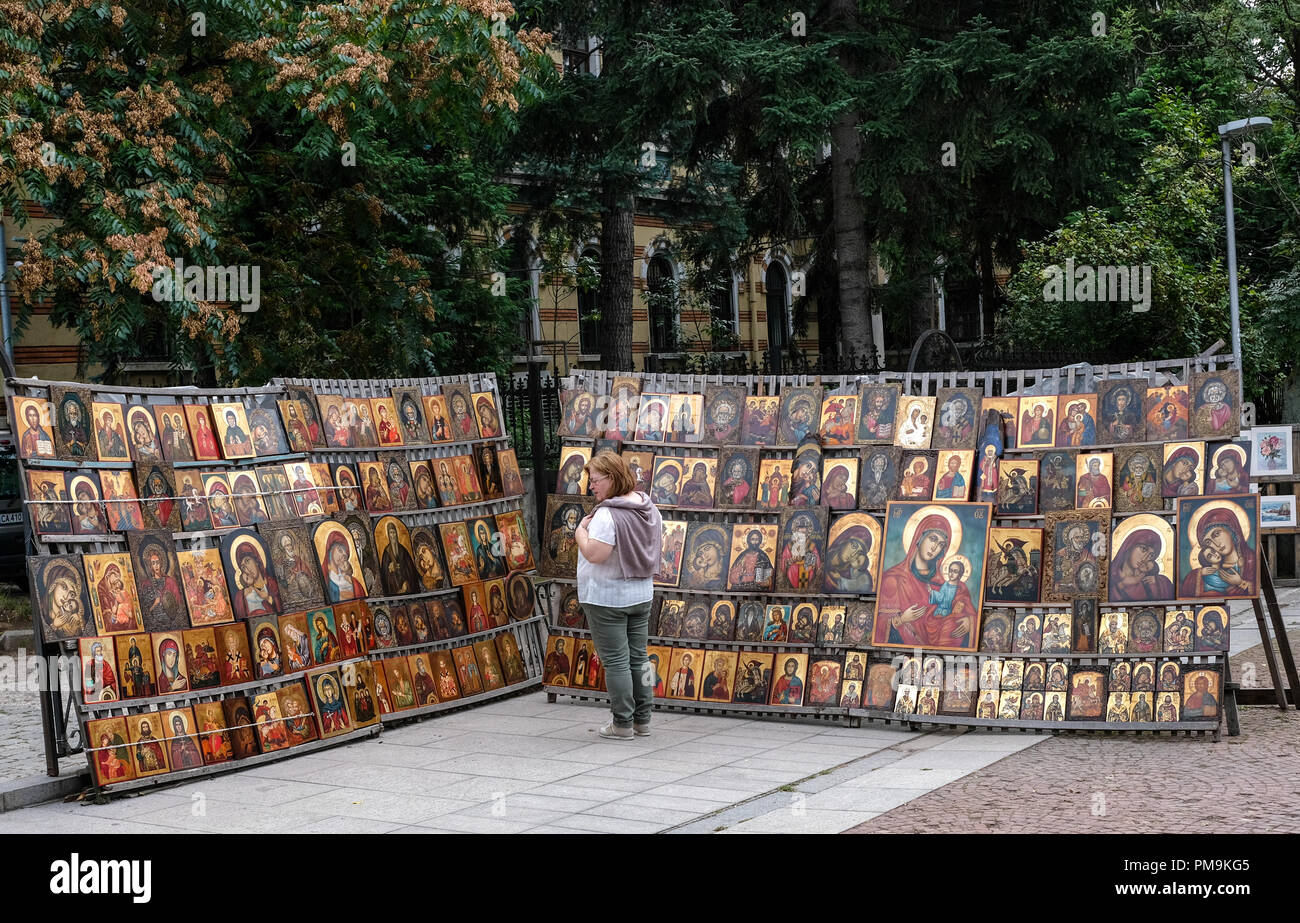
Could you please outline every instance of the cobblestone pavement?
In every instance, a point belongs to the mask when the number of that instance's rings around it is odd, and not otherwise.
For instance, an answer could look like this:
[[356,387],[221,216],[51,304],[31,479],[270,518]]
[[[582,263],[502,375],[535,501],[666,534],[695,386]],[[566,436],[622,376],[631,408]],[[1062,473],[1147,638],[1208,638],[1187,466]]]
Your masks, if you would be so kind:
[[1297,833],[1300,826],[1300,712],[1266,707],[1241,708],[1241,736],[1214,743],[1209,738],[1053,737],[847,831],[851,833],[986,833]]
[[[0,683],[0,782],[8,782],[45,774],[44,748],[39,701],[36,693],[15,687],[14,679],[19,679],[17,662],[12,654],[0,652],[0,676],[6,680]],[[62,772],[75,772],[85,767],[85,757],[78,755],[61,760]]]

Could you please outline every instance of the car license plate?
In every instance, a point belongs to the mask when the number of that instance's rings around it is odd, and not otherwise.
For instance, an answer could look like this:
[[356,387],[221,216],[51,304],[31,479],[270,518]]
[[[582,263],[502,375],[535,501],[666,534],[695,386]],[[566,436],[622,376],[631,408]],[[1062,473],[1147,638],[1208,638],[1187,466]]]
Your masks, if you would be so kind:
[[22,524],[24,521],[24,514],[21,512],[8,512],[4,513],[0,513],[0,525],[15,524]]

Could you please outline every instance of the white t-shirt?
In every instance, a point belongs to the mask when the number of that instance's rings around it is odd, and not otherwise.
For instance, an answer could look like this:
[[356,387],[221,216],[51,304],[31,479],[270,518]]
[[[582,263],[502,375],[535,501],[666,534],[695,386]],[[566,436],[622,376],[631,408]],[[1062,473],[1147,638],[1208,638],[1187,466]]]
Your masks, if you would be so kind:
[[[608,607],[618,608],[629,607],[650,601],[653,597],[653,577],[627,579],[621,576],[617,548],[605,561],[599,564],[592,564],[579,552],[577,567],[577,578],[579,602]],[[606,508],[597,508],[588,527],[589,538],[612,545],[616,545],[616,531],[612,513]]]

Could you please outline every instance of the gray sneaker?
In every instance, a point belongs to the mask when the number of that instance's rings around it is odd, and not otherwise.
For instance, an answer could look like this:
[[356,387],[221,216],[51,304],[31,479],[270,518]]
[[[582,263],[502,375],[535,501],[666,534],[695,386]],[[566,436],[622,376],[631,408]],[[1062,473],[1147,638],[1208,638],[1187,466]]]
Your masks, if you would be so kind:
[[634,724],[634,734],[638,737],[647,737],[651,735],[650,722]]
[[630,739],[634,737],[634,729],[615,726],[612,721],[601,728],[598,733],[602,738],[621,739]]

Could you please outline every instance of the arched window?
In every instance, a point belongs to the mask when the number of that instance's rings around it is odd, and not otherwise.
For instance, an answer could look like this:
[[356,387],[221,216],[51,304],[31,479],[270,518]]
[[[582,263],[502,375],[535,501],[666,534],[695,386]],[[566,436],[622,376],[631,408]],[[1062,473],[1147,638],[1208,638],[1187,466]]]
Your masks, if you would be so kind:
[[714,267],[706,276],[709,287],[708,298],[711,309],[711,316],[715,330],[725,329],[731,337],[738,336],[738,329],[735,293],[735,280],[727,260],[723,258],[714,262]]
[[[598,280],[597,285],[584,289],[579,289],[578,296],[579,346],[579,354],[594,354],[600,352],[598,310]],[[592,247],[582,250],[582,259],[591,263],[599,274],[599,252]]]
[[677,350],[676,333],[676,282],[672,264],[666,256],[660,254],[652,257],[648,264],[646,285],[650,331],[650,351],[654,353],[671,352]]
[[789,325],[788,280],[786,269],[782,263],[772,260],[766,270],[765,279],[769,350],[776,352],[785,352],[789,343]]

